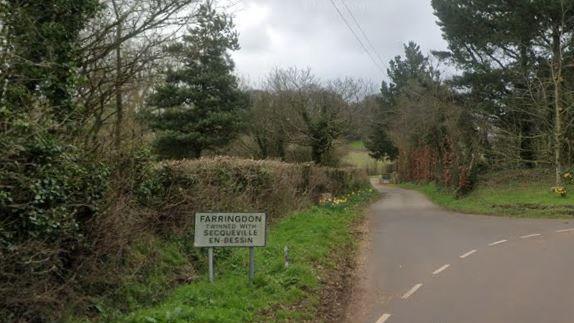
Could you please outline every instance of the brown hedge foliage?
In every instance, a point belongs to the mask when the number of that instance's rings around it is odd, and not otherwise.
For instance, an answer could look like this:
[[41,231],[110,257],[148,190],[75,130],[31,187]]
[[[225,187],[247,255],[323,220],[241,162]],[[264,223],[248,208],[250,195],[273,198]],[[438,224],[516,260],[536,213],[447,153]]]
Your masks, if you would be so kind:
[[321,167],[310,164],[290,164],[277,161],[263,160],[249,160],[226,157],[217,158],[163,162],[159,167],[165,184],[164,191],[165,195],[159,206],[155,225],[163,227],[169,225],[180,230],[188,231],[193,223],[192,215],[196,212],[235,212],[266,211],[272,222],[288,213],[309,205],[318,200],[320,193],[340,194],[366,186],[367,176],[363,171],[353,168],[335,168]]

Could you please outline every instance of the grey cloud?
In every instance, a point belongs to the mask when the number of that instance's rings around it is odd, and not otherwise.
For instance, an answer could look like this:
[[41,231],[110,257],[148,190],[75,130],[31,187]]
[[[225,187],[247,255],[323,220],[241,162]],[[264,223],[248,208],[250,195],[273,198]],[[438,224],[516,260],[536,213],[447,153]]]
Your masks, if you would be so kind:
[[[237,13],[236,23],[240,33],[241,51],[234,53],[238,73],[254,81],[260,80],[275,67],[309,67],[320,77],[325,79],[348,76],[367,79],[377,83],[383,80],[385,76],[370,60],[340,18],[329,0],[241,0],[243,10]],[[442,40],[440,30],[436,23],[429,0],[343,0],[347,3],[369,37],[384,62],[385,69],[389,60],[402,53],[402,44],[412,40],[418,43],[427,52],[433,49],[446,49],[446,43]],[[339,0],[335,0],[352,25],[352,20]]]

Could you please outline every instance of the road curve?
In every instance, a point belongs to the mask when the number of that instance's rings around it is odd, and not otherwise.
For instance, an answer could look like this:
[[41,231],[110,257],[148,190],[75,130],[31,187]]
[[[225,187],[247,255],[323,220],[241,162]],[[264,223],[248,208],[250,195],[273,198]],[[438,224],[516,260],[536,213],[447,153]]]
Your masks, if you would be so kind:
[[400,323],[469,322],[574,323],[574,221],[558,220],[516,219],[487,216],[460,214],[444,210],[434,205],[420,193],[389,186],[378,186],[384,197],[371,207],[366,225],[367,236],[361,255],[358,281],[352,291],[351,301],[346,316],[347,322]]

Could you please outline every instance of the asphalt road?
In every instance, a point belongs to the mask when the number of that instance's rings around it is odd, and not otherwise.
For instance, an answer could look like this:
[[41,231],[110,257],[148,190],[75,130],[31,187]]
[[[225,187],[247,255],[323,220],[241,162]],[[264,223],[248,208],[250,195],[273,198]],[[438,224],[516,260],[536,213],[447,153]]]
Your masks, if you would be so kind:
[[460,214],[447,211],[435,206],[420,193],[387,186],[381,187],[384,197],[372,207],[366,226],[367,236],[361,257],[361,267],[346,318],[348,322],[409,323],[464,323],[468,322],[533,323],[574,323],[574,221],[555,220],[519,219]]

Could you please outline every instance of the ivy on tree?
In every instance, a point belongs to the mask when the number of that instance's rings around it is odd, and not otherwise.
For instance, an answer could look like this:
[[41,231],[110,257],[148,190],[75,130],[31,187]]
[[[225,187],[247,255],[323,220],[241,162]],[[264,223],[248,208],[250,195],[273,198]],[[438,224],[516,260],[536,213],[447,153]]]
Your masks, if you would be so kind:
[[199,8],[196,27],[191,28],[181,42],[171,46],[168,51],[178,63],[168,70],[164,84],[156,88],[154,94],[150,96],[144,116],[152,129],[156,131],[157,137],[154,146],[161,157],[174,159],[189,158],[199,158],[203,151],[224,146],[236,137],[242,125],[242,114],[248,104],[248,96],[239,89],[237,77],[233,74],[234,64],[228,52],[239,49],[238,36],[232,20],[227,15],[219,13],[213,8],[211,1],[208,1]]
[[99,12],[101,5],[97,0],[46,0],[42,1],[0,1],[0,106],[0,209],[2,219],[0,226],[0,253],[12,255],[2,259],[17,259],[18,246],[36,238],[56,249],[77,248],[84,237],[85,223],[96,214],[98,203],[105,194],[109,172],[107,168],[91,160],[88,153],[71,140],[80,130],[78,119],[83,109],[75,101],[76,89],[79,82],[77,67],[81,61],[78,51],[80,44],[80,34],[87,22]]

